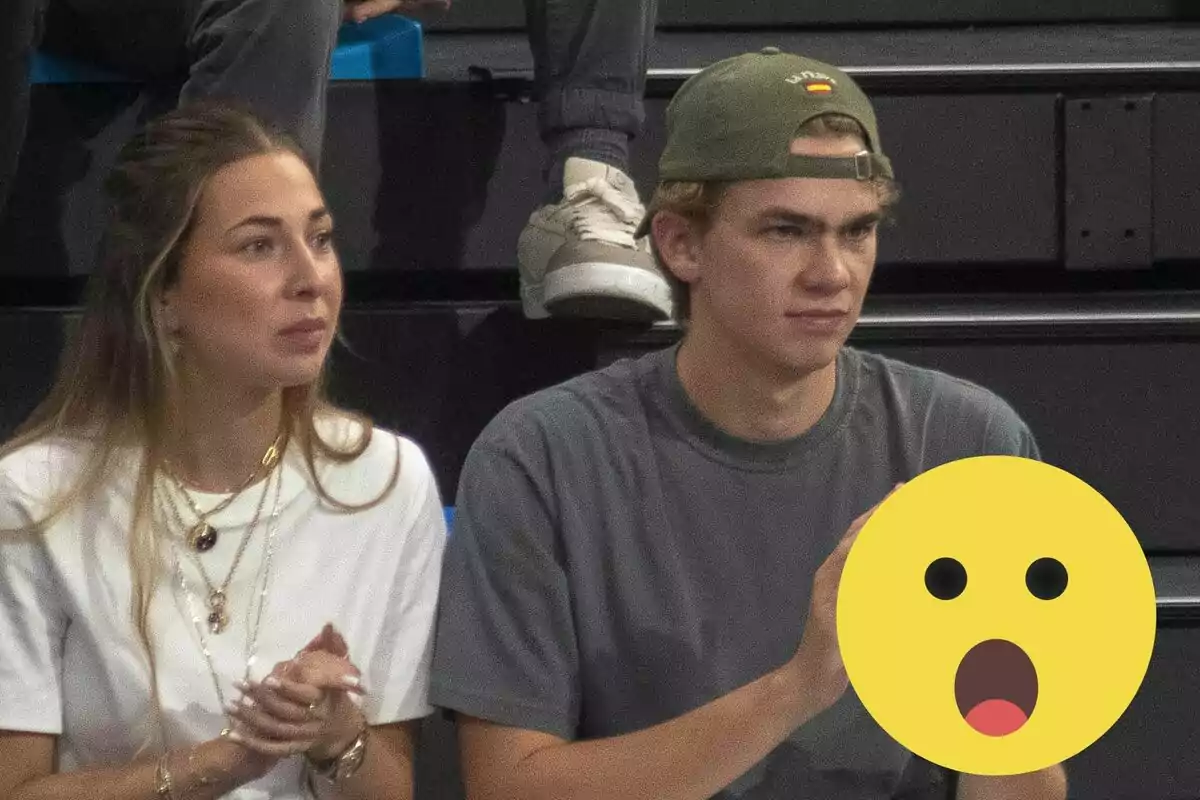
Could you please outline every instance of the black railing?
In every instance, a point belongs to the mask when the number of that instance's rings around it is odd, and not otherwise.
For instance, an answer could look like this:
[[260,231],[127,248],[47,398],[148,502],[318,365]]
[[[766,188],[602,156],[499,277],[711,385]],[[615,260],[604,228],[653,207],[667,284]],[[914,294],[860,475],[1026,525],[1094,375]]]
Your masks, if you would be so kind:
[[[1030,63],[1024,64],[943,64],[842,67],[870,94],[986,94],[1031,91],[1073,92],[1102,90],[1108,92],[1200,90],[1200,61],[1163,62]],[[469,69],[470,77],[489,86],[499,97],[526,97],[532,90],[533,73],[527,69],[502,69],[474,66]],[[656,68],[647,72],[647,96],[669,97],[690,77],[698,72],[700,68]]]

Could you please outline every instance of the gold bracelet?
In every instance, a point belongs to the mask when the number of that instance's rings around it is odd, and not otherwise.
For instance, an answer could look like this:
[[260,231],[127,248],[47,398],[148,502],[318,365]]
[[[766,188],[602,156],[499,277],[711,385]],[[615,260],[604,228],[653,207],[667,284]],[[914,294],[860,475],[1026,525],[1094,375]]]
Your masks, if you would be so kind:
[[311,772],[324,778],[333,784],[338,784],[352,777],[361,767],[365,759],[365,755],[370,729],[365,717],[358,735],[346,749],[343,753],[333,758],[319,763],[307,758],[309,767]]
[[338,769],[336,778],[339,783],[354,776],[361,767],[365,759],[366,750],[369,738],[370,729],[365,720],[359,734],[352,746],[338,759]]
[[213,777],[204,773],[196,768],[196,749],[194,748],[188,753],[188,771],[192,776],[192,785],[185,789],[185,795],[197,789],[203,789],[216,784],[216,779]]
[[157,797],[169,800],[174,800],[173,793],[173,786],[171,773],[169,767],[169,752],[163,754],[159,759],[156,766],[155,775],[155,789]]

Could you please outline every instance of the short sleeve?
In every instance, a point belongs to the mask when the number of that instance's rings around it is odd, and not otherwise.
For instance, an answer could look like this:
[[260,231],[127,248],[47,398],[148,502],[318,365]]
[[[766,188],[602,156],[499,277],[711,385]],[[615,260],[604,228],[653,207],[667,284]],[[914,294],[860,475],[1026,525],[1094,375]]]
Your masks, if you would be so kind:
[[31,524],[32,519],[18,491],[10,481],[0,478],[0,730],[55,734],[62,733],[63,707],[61,677],[62,648],[69,617],[61,609],[47,551],[39,532],[19,533],[11,531]]
[[914,754],[909,760],[902,774],[900,782],[892,794],[892,800],[947,800],[954,797],[957,783],[957,773],[932,763]]
[[431,701],[442,708],[507,726],[541,731],[565,739],[574,739],[579,714],[578,655],[568,581],[555,526],[545,468],[533,448],[523,450],[503,440],[477,442],[466,460],[460,481],[453,528],[447,551],[431,685]]
[[401,478],[397,489],[401,497],[407,498],[396,524],[402,542],[394,578],[383,614],[375,651],[363,673],[368,693],[362,707],[370,725],[381,725],[425,717],[434,710],[428,701],[428,684],[446,533],[444,509],[434,476],[425,455],[414,443],[401,439]]
[[1041,461],[1041,454],[1036,438],[1027,423],[1005,402],[997,401],[988,419],[984,445],[985,455],[1011,455]]

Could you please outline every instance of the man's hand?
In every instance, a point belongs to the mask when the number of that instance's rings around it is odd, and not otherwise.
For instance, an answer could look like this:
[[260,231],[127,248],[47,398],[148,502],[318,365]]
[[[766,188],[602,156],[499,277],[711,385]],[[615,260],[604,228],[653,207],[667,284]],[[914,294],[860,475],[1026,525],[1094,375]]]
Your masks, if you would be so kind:
[[1064,800],[1067,796],[1067,781],[1065,771],[1062,765],[1055,765],[1046,769],[1027,774],[1008,776],[981,776],[965,774],[959,774],[957,800]]
[[357,23],[361,23],[372,18],[391,13],[415,13],[428,10],[443,11],[448,10],[451,5],[451,0],[346,0],[344,15],[345,20]]
[[903,484],[897,484],[883,500],[854,520],[838,545],[817,571],[814,577],[808,617],[800,644],[790,664],[813,685],[816,695],[825,701],[824,705],[832,705],[846,691],[848,680],[837,639],[836,622],[838,590],[846,559],[859,533],[876,509]]

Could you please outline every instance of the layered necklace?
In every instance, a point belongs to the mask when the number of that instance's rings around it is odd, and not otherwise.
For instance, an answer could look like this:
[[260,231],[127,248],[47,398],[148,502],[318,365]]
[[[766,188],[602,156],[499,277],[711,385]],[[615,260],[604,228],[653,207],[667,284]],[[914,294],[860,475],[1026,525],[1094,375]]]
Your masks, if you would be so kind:
[[[220,706],[224,710],[226,702],[209,643],[209,635],[221,633],[229,623],[226,594],[233,572],[259,524],[267,495],[274,488],[274,504],[267,523],[263,557],[259,573],[251,585],[255,587],[246,608],[246,627],[245,670],[241,680],[248,681],[257,657],[257,648],[262,619],[269,592],[272,560],[275,553],[282,498],[283,469],[279,469],[264,482],[262,494],[254,518],[250,523],[229,575],[219,590],[215,589],[194,550],[183,545],[179,536],[168,536],[175,555],[174,568],[177,583],[186,600],[189,614],[199,638],[200,645]],[[209,590],[207,618],[196,609],[202,607],[183,568],[185,557],[195,563]],[[165,524],[170,528],[169,516],[186,531],[186,526],[180,518],[178,505],[169,490],[159,493],[157,506]],[[228,735],[231,725],[222,731],[222,735]],[[256,606],[252,601],[255,594],[258,600]]]
[[[267,450],[260,461],[260,465],[237,491],[207,512],[201,511],[188,491],[174,475],[170,476],[175,491],[164,491],[165,506],[174,522],[184,533],[182,538],[187,544],[186,553],[194,563],[206,586],[208,612],[206,621],[211,634],[218,635],[228,628],[230,620],[228,609],[228,589],[260,521],[271,483],[270,477],[278,465],[284,437],[282,432]],[[260,477],[265,471],[267,477],[252,520],[247,526],[241,542],[224,580],[218,585],[210,577],[199,555],[212,549],[218,537],[217,530],[209,523],[209,519],[226,508],[247,489],[254,479]],[[198,521],[189,525],[184,518],[175,494],[183,496]],[[170,541],[177,544],[178,538],[173,536]]]
[[171,464],[167,463],[167,472],[179,493],[184,497],[192,512],[196,518],[196,522],[187,528],[186,539],[189,548],[198,553],[207,552],[217,545],[220,531],[210,524],[209,520],[227,508],[264,474],[269,474],[278,463],[286,433],[282,430],[275,440],[267,449],[261,459],[259,465],[225,499],[207,511],[202,510],[189,492]]

